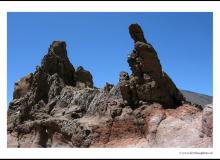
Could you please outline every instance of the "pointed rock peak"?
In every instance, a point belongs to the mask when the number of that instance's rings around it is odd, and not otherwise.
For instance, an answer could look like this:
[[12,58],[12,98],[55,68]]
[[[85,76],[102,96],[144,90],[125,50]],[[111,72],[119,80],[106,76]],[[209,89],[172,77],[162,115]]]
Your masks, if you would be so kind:
[[129,32],[131,36],[135,43],[134,48],[132,52],[128,57],[127,61],[129,65],[132,72],[130,76],[125,72],[121,72],[119,80],[120,84],[120,90],[125,104],[132,106],[137,106],[141,105],[141,102],[156,102],[161,104],[165,108],[175,108],[180,105],[184,98],[171,79],[165,72],[163,72],[161,64],[156,52],[153,47],[153,46],[148,43],[147,42],[144,37],[144,34],[139,24],[131,24],[129,27]]
[[67,55],[66,42],[62,41],[53,41],[50,46],[47,54],[43,58],[40,66],[37,66],[35,71],[27,76],[24,77],[15,83],[15,86],[13,95],[13,99],[17,99],[25,97],[28,99],[29,106],[32,106],[36,104],[41,100],[42,100],[46,103],[52,99],[56,96],[59,95],[62,89],[66,85],[76,87],[80,86],[89,87],[93,88],[93,80],[92,76],[89,71],[85,70],[82,66],[78,67],[76,72]]
[[85,69],[81,66],[77,67],[76,71],[83,71]]
[[106,82],[106,83],[104,87],[104,91],[106,92],[110,92],[110,90],[115,86],[113,84]]
[[135,23],[136,24],[131,24],[129,27],[129,31],[130,35],[134,41],[135,43],[139,41],[142,42],[147,43],[146,38],[145,40],[144,34],[139,24]]
[[65,41],[53,41],[52,44],[51,44],[49,49],[49,53],[59,55],[57,56],[62,56],[66,57],[67,56],[66,43]]
[[75,70],[69,59],[67,55],[66,44],[64,41],[53,41],[49,48],[48,54],[46,54],[42,60],[41,65],[44,71],[50,75],[52,75],[56,73],[62,78],[67,85],[74,85],[74,74]]
[[83,88],[88,87],[93,88],[93,78],[91,73],[83,68],[84,67],[80,66],[76,69],[75,75],[76,87],[81,88]]
[[120,71],[120,76],[119,80],[120,82],[125,80],[129,80],[129,76],[127,72],[122,71],[121,73]]

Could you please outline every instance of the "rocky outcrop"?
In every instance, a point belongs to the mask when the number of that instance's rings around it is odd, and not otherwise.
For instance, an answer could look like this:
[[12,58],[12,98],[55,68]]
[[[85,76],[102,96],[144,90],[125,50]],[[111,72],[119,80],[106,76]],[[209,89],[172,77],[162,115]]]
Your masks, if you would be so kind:
[[148,105],[143,105],[135,109],[122,105],[122,99],[116,99],[105,92],[101,90],[91,89],[87,88],[75,93],[75,88],[70,86],[63,88],[60,98],[63,97],[57,103],[52,102],[44,108],[52,110],[43,111],[43,109],[35,110],[35,120],[27,120],[21,123],[16,126],[10,127],[10,122],[8,125],[8,147],[93,147],[160,147],[212,147],[212,133],[211,122],[207,125],[204,120],[209,118],[211,114],[208,115],[203,111],[193,106],[187,105],[179,106],[178,109],[163,109],[161,105],[157,103],[155,103]]
[[157,102],[163,105],[164,108],[175,108],[181,104],[185,100],[181,92],[177,88],[169,76],[163,71],[161,66],[160,61],[155,50],[152,45],[148,43],[144,37],[144,34],[141,28],[138,24],[133,24],[129,26],[129,32],[135,43],[134,45],[134,49],[131,54],[128,55],[128,62],[132,72],[130,76],[125,72],[120,72],[120,89],[124,100],[126,104],[133,106],[142,105],[139,103],[146,102]]
[[14,92],[13,93],[13,99],[17,99],[24,96],[29,90],[30,90],[33,79],[33,75],[32,73],[28,75],[20,79],[22,80],[15,82]]
[[212,147],[212,107],[208,106],[202,108],[190,103],[182,102],[184,99],[169,77],[162,70],[157,56],[155,51],[150,44],[147,43],[139,26],[135,24],[130,26],[130,32],[135,42],[135,46],[141,45],[141,50],[138,46],[130,57],[128,61],[132,71],[132,76],[125,72],[120,72],[120,82],[116,85],[108,83],[102,88],[98,88],[94,87],[91,73],[80,66],[75,70],[68,58],[66,48],[66,43],[62,41],[56,41],[52,43],[47,54],[43,58],[41,66],[37,67],[35,72],[30,74],[14,84],[15,86],[13,99],[9,106],[7,123],[8,139],[8,147],[19,147],[24,148],[35,147],[39,148],[44,147],[148,147]]
[[44,71],[50,75],[52,75],[56,73],[58,74],[60,78],[62,78],[66,85],[74,85],[75,83],[74,75],[75,71],[74,67],[72,65],[69,60],[67,56],[66,45],[67,44],[63,41],[54,41],[50,46],[48,50],[48,54],[45,55],[41,63],[41,67],[43,71]]
[[17,125],[17,123],[21,123],[26,120],[35,119],[34,115],[35,115],[38,109],[44,111],[46,106],[52,102],[56,101],[62,90],[66,86],[74,86],[77,88],[93,87],[93,80],[92,76],[89,71],[87,71],[82,67],[78,67],[76,72],[73,66],[70,62],[68,56],[67,57],[66,43],[62,41],[54,41],[50,46],[47,54],[42,58],[41,66],[37,66],[35,72],[28,75],[28,76],[21,78],[21,80],[15,83],[14,93],[13,96],[13,100],[10,104],[8,114],[14,116],[13,111],[19,112],[18,117],[14,125]]
[[90,72],[85,70],[82,66],[80,66],[76,69],[75,76],[76,82],[76,86],[82,88],[88,87],[93,88],[93,78]]
[[104,87],[104,91],[109,92],[114,86],[114,85],[107,82],[106,81],[106,85]]

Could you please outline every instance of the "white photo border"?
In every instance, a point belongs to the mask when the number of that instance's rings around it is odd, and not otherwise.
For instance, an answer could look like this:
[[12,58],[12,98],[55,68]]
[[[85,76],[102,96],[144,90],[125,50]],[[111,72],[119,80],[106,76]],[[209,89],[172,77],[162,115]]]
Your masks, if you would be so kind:
[[[18,2],[14,1],[4,2],[0,2],[0,71],[1,75],[0,82],[0,108],[0,158],[220,158],[220,125],[218,124],[220,121],[220,98],[216,98],[220,96],[220,84],[219,86],[220,78],[220,72],[218,72],[220,56],[220,8],[220,2],[208,1],[203,2],[193,1],[183,1],[177,2],[167,1],[138,1],[140,2],[130,1],[126,2],[120,1],[117,2],[111,1],[100,2],[96,1],[63,1],[44,1],[36,1],[28,2],[22,1]],[[213,14],[213,90],[213,106],[214,110],[213,112],[214,116],[213,123],[213,148],[87,148],[52,148],[48,149],[40,148],[7,148],[7,13],[9,12],[212,12]]]

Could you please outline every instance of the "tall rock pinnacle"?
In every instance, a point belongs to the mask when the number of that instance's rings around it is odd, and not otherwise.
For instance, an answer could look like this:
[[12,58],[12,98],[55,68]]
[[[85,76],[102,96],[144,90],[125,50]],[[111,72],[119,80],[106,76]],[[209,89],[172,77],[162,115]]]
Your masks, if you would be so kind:
[[67,56],[66,45],[67,44],[63,41],[54,41],[50,46],[50,47],[48,50],[48,54],[45,55],[42,61],[42,66],[43,70],[51,75],[55,73],[57,73],[64,81],[67,85],[74,85],[74,76],[75,70],[73,66],[70,62]]
[[131,24],[129,27],[129,32],[131,36],[134,41],[135,42],[139,42],[137,41],[147,43],[146,39],[144,38],[144,34],[140,26],[141,25],[135,24]]
[[129,78],[128,73],[124,72],[120,72],[120,88],[122,96],[126,104],[133,106],[136,106],[143,102],[158,102],[164,106],[164,108],[175,108],[176,106],[181,104],[181,101],[184,101],[184,98],[180,91],[177,88],[173,82],[169,77],[162,69],[159,59],[155,50],[152,45],[147,42],[144,36],[144,34],[141,28],[138,24],[131,24],[129,27],[129,32],[135,43],[135,47],[131,54],[128,55],[128,63],[131,69],[132,73]]

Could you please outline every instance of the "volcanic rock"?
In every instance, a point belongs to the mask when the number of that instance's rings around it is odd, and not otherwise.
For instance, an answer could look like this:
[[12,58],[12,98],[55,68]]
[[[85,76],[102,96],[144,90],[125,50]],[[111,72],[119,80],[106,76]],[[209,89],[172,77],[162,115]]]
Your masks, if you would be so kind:
[[52,43],[47,53],[42,60],[41,66],[37,67],[35,72],[28,75],[15,83],[13,99],[9,105],[7,123],[8,143],[8,147],[26,148],[73,147],[93,148],[94,147],[197,147],[212,147],[212,107],[208,106],[200,108],[190,103],[181,102],[184,98],[167,74],[163,72],[158,58],[156,52],[150,44],[145,41],[141,27],[135,24],[130,26],[130,32],[135,42],[135,49],[128,59],[132,72],[130,76],[125,72],[120,72],[120,79],[118,84],[114,85],[107,83],[104,88],[98,88],[94,87],[91,73],[80,66],[75,70],[68,58],[66,48],[66,43],[62,41],[56,41]]
[[67,85],[74,85],[74,74],[75,70],[71,63],[70,62],[67,56],[66,45],[67,44],[63,41],[54,41],[50,46],[48,50],[48,54],[45,55],[41,63],[42,67],[43,70],[50,75],[52,75],[55,73],[57,73],[64,81]]
[[15,82],[15,85],[13,95],[13,99],[17,99],[24,96],[30,89],[33,79],[33,75],[32,73],[28,75],[20,79],[22,80]]
[[127,105],[134,106],[139,105],[140,102],[157,102],[163,105],[164,108],[175,108],[182,103],[185,99],[182,94],[177,88],[169,76],[163,71],[161,66],[160,61],[155,50],[152,45],[147,42],[144,37],[144,34],[141,28],[138,24],[131,24],[129,27],[129,32],[135,43],[135,47],[131,54],[128,55],[128,62],[132,72],[130,76],[125,72],[120,72],[120,88],[123,99]]
[[104,87],[104,91],[109,92],[110,92],[110,91],[114,86],[114,85],[107,82],[106,81],[106,85]]
[[76,85],[76,86],[81,88],[88,87],[92,88],[93,86],[93,78],[90,72],[85,70],[82,66],[79,66],[76,71],[75,73]]

